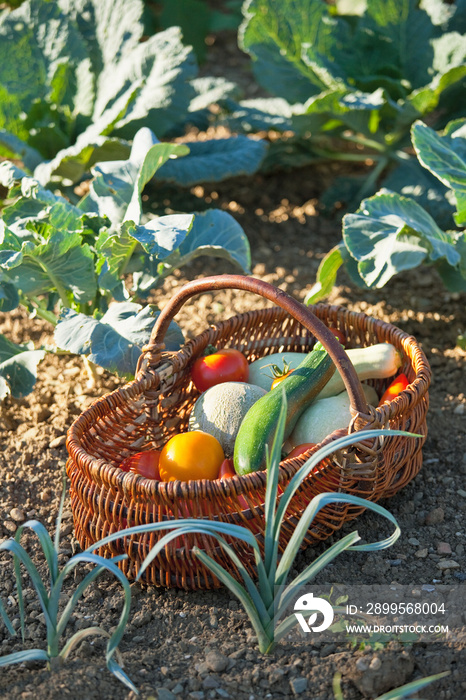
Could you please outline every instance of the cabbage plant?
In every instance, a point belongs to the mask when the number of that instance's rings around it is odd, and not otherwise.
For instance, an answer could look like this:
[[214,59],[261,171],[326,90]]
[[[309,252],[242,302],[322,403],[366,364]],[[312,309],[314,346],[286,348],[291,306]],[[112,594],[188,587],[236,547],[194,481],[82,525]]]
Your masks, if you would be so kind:
[[[172,26],[149,37],[144,36],[144,3],[139,0],[25,0],[18,9],[0,11],[0,155],[20,158],[28,171],[43,185],[51,181],[61,184],[78,181],[98,162],[128,158],[135,133],[144,126],[150,127],[160,139],[182,134],[189,123],[204,129],[208,124],[208,106],[236,91],[234,84],[220,78],[200,77],[192,47],[184,45],[180,27]],[[264,152],[259,143],[242,137],[238,139],[206,139],[199,153],[207,164],[201,176],[210,181],[256,170]],[[191,150],[194,154],[199,146],[192,144]],[[198,158],[196,176],[201,175]]]
[[[181,213],[149,217],[142,210],[142,192],[146,184],[166,165],[174,168],[174,161],[186,157],[188,150],[185,145],[160,142],[148,128],[142,128],[136,133],[128,159],[98,163],[92,169],[93,178],[87,194],[75,204],[46,188],[10,161],[0,163],[0,183],[9,189],[8,202],[0,222],[0,311],[9,312],[21,304],[34,314],[54,325],[57,348],[85,356],[88,360],[123,376],[133,376],[142,347],[148,340],[158,312],[155,306],[134,303],[134,295],[141,300],[168,275],[197,257],[207,255],[225,259],[247,273],[250,266],[250,250],[246,235],[234,218],[224,210],[212,209],[199,213]],[[34,350],[30,345],[17,346],[0,335],[0,397],[10,391],[15,398],[24,395],[34,386],[36,366],[44,354],[43,349]],[[174,322],[167,338],[167,348],[176,350],[184,340],[180,330]],[[125,282],[131,272],[133,282],[130,290]]]
[[362,287],[381,288],[398,273],[424,265],[434,267],[448,291],[466,292],[466,119],[459,119],[449,123],[441,134],[417,120],[411,130],[412,142],[419,164],[445,188],[447,201],[456,212],[450,218],[451,229],[445,230],[437,223],[434,204],[432,215],[413,195],[416,189],[416,181],[405,187],[402,194],[383,189],[373,196],[364,200],[356,212],[347,214],[343,218],[343,241],[327,254],[320,265],[317,275],[317,281],[306,297],[307,303],[314,303],[328,294],[334,286],[339,268],[343,265],[353,282]]
[[466,39],[465,6],[462,0],[452,3],[441,0],[336,0],[330,3],[323,0],[246,0],[243,5],[244,19],[238,34],[238,45],[251,57],[254,76],[267,95],[263,97],[237,101],[231,97],[225,101],[226,121],[233,127],[247,133],[270,130],[286,135],[284,139],[274,139],[264,166],[271,168],[282,166],[291,168],[325,159],[374,164],[364,177],[340,180],[341,189],[333,188],[333,198],[357,202],[376,190],[379,177],[391,166],[402,165],[397,169],[402,182],[409,182],[410,174],[404,167],[408,161],[409,130],[413,122],[430,114],[430,121],[466,115],[463,97],[466,77]]

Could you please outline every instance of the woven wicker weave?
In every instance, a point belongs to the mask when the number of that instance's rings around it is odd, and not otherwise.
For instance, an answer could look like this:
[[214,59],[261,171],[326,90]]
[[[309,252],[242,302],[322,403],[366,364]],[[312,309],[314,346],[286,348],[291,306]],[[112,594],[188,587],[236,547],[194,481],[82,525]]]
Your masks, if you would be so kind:
[[[288,543],[301,512],[314,495],[331,489],[361,496],[373,501],[393,495],[416,475],[421,466],[431,372],[426,359],[415,338],[388,323],[335,306],[321,305],[306,307],[271,285],[253,278],[236,275],[226,275],[194,281],[184,286],[159,315],[149,344],[143,349],[135,381],[95,401],[69,428],[67,472],[71,480],[71,500],[76,536],[83,549],[114,531],[134,525],[188,517],[216,519],[248,526],[261,543],[266,472],[258,472],[225,480],[162,483],[124,472],[118,466],[124,458],[145,449],[160,448],[174,433],[186,430],[190,411],[199,394],[190,380],[190,366],[208,345],[238,348],[251,360],[279,351],[308,351],[318,337],[327,348],[343,378],[350,396],[353,418],[349,432],[385,426],[422,434],[421,440],[398,436],[361,442],[323,462],[300,486],[288,511],[281,533],[280,548]],[[261,294],[279,306],[241,314],[208,329],[174,353],[164,351],[163,339],[169,322],[187,299],[196,294],[223,288],[238,288]],[[411,383],[398,397],[378,408],[368,407],[354,368],[326,325],[334,325],[345,333],[348,347],[363,347],[384,341],[392,343],[403,355],[402,368]],[[236,576],[235,568],[213,538],[193,533],[173,540],[146,571],[146,581],[161,586],[173,586],[196,589],[218,587],[219,583],[191,552],[195,543]],[[126,552],[130,557],[120,564],[127,576],[134,579],[147,552],[164,533],[151,533],[117,541],[99,552],[107,557]],[[304,544],[310,544],[329,535],[363,511],[355,506],[336,504],[320,511]],[[301,456],[281,462],[279,484],[283,489],[308,456],[321,445]],[[250,550],[242,542],[230,541],[250,571],[254,573]],[[381,396],[389,380],[369,381]],[[327,437],[322,445],[348,432],[342,429]],[[250,507],[244,509],[244,498]]]

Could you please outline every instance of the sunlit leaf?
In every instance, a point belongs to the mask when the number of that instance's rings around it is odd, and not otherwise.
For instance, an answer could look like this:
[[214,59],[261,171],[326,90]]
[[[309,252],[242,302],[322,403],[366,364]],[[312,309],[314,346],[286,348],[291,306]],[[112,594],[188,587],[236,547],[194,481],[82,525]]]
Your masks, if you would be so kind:
[[174,159],[167,162],[162,166],[157,174],[157,178],[186,187],[203,182],[216,182],[232,177],[243,175],[250,175],[257,171],[266,153],[266,146],[265,142],[248,138],[243,136],[238,136],[233,138],[223,139],[213,139],[189,143],[189,153],[183,158]]
[[16,345],[4,336],[0,334],[0,399],[4,398],[7,393],[11,393],[14,398],[21,398],[31,392],[36,382],[37,376],[37,366],[45,355],[45,350],[34,350],[27,346]]
[[455,196],[457,207],[457,214],[455,218],[458,225],[466,224],[466,131],[465,127],[466,119],[461,123],[455,123],[455,129],[448,134],[441,136],[421,122],[417,122],[413,125],[412,132],[413,144],[416,150],[418,158],[422,165],[435,175],[440,181],[451,189]]
[[451,265],[459,265],[460,255],[454,246],[452,237],[440,229],[432,218],[414,201],[394,193],[382,192],[363,202],[360,209],[354,214],[348,214],[344,217],[343,238],[346,247],[353,258],[358,261],[358,270],[367,285],[381,287],[394,275],[401,271],[416,267],[428,257],[432,262],[444,258]]
[[135,136],[129,158],[125,160],[100,163],[92,170],[95,178],[91,184],[89,194],[78,204],[82,210],[95,212],[102,216],[107,216],[115,226],[130,219],[139,225],[142,211],[141,195],[144,187],[162,165],[170,158],[185,155],[189,152],[188,146],[159,142],[154,133],[147,128],[143,128]]
[[[58,347],[80,355],[86,355],[91,362],[124,376],[133,376],[143,346],[148,342],[152,328],[159,313],[152,304],[143,308],[139,305],[131,302],[122,302],[111,306],[107,313],[100,320],[66,309],[62,313],[55,330],[55,340]],[[170,350],[177,350],[184,341],[181,331],[175,322],[172,322],[165,338],[166,347]]]

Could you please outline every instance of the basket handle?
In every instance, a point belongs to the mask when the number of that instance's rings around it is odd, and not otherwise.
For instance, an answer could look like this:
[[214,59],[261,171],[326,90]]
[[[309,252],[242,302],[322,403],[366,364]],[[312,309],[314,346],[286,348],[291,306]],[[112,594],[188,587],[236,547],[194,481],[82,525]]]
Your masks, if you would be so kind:
[[[252,277],[234,274],[217,275],[189,282],[180,289],[169,301],[159,315],[152,330],[149,343],[142,348],[141,361],[145,355],[157,354],[164,346],[163,341],[171,321],[187,300],[193,296],[206,292],[229,288],[244,290],[257,294],[271,301],[287,311],[319,340],[328,352],[343,380],[350,399],[350,409],[353,416],[360,414],[367,416],[369,411],[364,393],[355,369],[344,349],[328,327],[319,319],[315,316],[311,310],[285,292],[264,281]],[[138,365],[138,371],[141,366],[141,362]]]

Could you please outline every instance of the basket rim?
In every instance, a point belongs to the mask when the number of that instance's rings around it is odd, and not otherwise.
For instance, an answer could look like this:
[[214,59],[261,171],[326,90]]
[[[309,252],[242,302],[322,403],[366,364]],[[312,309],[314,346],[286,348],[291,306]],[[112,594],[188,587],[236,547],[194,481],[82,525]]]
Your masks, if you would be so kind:
[[[83,465],[94,483],[114,488],[128,496],[146,499],[158,498],[168,507],[180,499],[206,499],[216,494],[221,498],[239,495],[266,487],[267,470],[236,476],[226,479],[161,482],[123,471],[104,459],[95,457],[85,450],[80,441],[80,434],[97,419],[132,400],[142,397],[145,392],[156,389],[161,384],[161,377],[157,371],[175,363],[182,358],[181,366],[186,367],[193,355],[193,349],[200,340],[214,330],[220,330],[232,321],[241,322],[242,317],[262,314],[264,308],[234,315],[227,319],[214,324],[187,342],[176,352],[159,352],[159,362],[149,367],[138,377],[121,387],[98,398],[74,420],[67,432],[66,446],[71,459]],[[427,394],[431,377],[431,371],[426,357],[416,338],[390,323],[369,316],[361,312],[351,311],[342,306],[319,303],[310,307],[316,312],[327,310],[335,316],[343,316],[351,322],[370,319],[372,331],[391,332],[395,337],[390,341],[408,357],[416,373],[415,379],[394,399],[371,411],[373,420],[382,425],[411,408]],[[281,460],[279,470],[279,483],[292,477],[305,461],[301,455],[294,458]],[[315,447],[315,451],[342,435],[342,429],[334,431]],[[278,320],[289,316],[281,307],[271,307],[278,315]],[[343,428],[343,435],[349,431]]]

